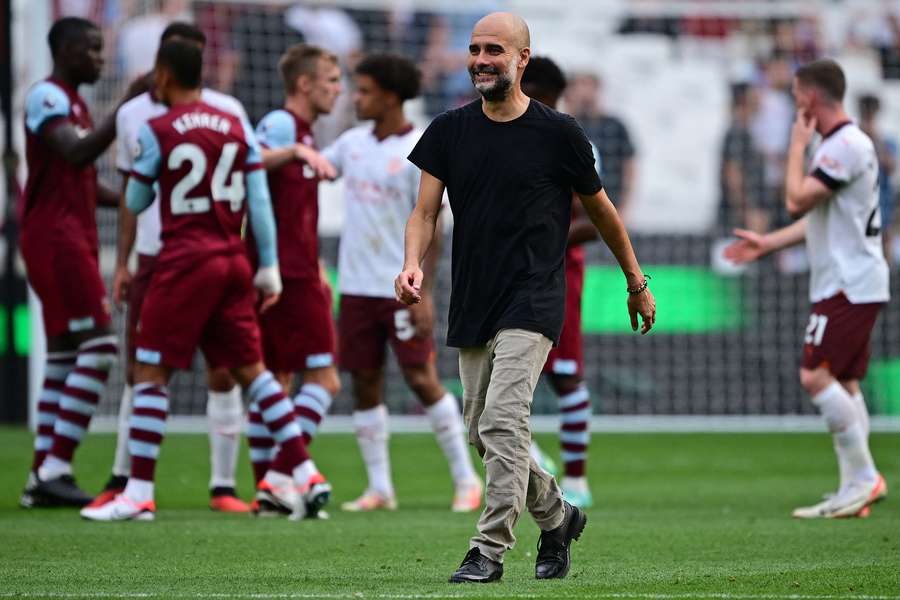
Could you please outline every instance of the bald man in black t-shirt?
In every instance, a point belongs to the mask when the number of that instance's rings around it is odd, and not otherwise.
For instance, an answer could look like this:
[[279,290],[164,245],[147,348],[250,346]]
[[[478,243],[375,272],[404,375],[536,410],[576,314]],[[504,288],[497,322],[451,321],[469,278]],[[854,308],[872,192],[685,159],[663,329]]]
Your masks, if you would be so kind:
[[421,261],[432,240],[443,193],[446,188],[453,214],[452,285],[447,344],[460,348],[460,373],[464,390],[464,410],[470,440],[483,458],[487,477],[485,507],[463,563],[451,577],[450,582],[489,582],[502,577],[502,555],[514,545],[513,526],[526,506],[542,531],[535,571],[537,579],[565,577],[569,569],[569,544],[580,535],[587,521],[583,512],[563,501],[554,479],[529,459],[529,415],[534,388],[552,344],[558,341],[563,321],[565,293],[564,259],[574,191],[625,272],[629,309],[633,330],[642,316],[642,334],[651,329],[655,315],[655,303],[620,220],[598,177],[590,144],[575,120],[523,95],[519,82],[530,56],[528,27],[519,16],[498,12],[482,18],[474,28],[469,49],[469,73],[482,99],[436,117],[408,158],[422,170],[418,202],[407,224],[404,269],[395,282],[397,298],[410,305],[421,299]]

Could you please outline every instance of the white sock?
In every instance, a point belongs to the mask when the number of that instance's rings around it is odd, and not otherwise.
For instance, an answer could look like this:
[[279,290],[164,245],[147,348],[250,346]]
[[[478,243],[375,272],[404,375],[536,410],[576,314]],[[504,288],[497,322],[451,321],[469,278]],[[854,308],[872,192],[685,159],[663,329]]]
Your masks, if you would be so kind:
[[154,482],[142,480],[134,478],[129,478],[125,489],[123,493],[127,498],[137,503],[142,503],[154,500]]
[[71,463],[60,459],[52,454],[48,454],[39,468],[38,473],[39,479],[45,481],[55,479],[63,475],[72,475],[72,469]]
[[456,486],[474,480],[475,474],[466,440],[464,424],[456,398],[449,391],[435,404],[425,408],[437,441],[449,464],[452,477]]
[[544,462],[544,455],[542,450],[538,444],[532,440],[529,449],[529,453],[531,457],[534,461],[540,465]]
[[120,405],[118,417],[117,440],[113,466],[112,469],[112,475],[119,477],[127,477],[130,472],[130,455],[128,449],[128,445],[130,433],[130,420],[132,408],[132,404],[133,390],[131,385],[126,384],[120,401]]
[[857,409],[854,401],[846,390],[837,381],[833,382],[812,398],[813,403],[819,408],[832,435],[839,462],[844,461],[845,476],[851,480],[873,480],[877,475]]
[[235,487],[235,475],[240,438],[240,433],[243,428],[243,409],[241,391],[240,386],[234,386],[231,390],[224,392],[208,391],[207,413],[209,426],[211,477],[209,485],[210,489],[218,487]]
[[354,411],[353,416],[354,427],[359,447],[366,467],[368,478],[368,489],[382,494],[386,496],[394,496],[394,490],[391,479],[389,454],[388,449],[388,414],[386,408],[383,404],[374,408],[360,411]]
[[318,471],[312,459],[308,459],[294,468],[292,474],[294,482],[300,487],[303,488],[307,485],[312,476],[318,473]]
[[869,413],[862,391],[860,391],[850,396],[853,400],[862,426],[866,436],[868,437],[870,433],[870,424]]

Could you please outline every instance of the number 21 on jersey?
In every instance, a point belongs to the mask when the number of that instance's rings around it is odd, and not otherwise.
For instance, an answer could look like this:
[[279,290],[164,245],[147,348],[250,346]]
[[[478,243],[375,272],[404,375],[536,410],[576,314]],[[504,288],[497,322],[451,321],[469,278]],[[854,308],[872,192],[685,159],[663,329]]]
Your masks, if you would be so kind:
[[[182,143],[175,147],[169,155],[167,167],[172,170],[180,169],[185,162],[190,163],[190,170],[173,188],[171,194],[171,210],[173,215],[191,214],[208,212],[212,207],[209,196],[188,196],[202,181],[207,171],[207,156],[200,147],[191,143]],[[213,201],[229,203],[232,212],[240,212],[245,196],[244,175],[242,171],[232,171],[239,146],[237,142],[227,142],[223,147],[212,176],[210,190]]]

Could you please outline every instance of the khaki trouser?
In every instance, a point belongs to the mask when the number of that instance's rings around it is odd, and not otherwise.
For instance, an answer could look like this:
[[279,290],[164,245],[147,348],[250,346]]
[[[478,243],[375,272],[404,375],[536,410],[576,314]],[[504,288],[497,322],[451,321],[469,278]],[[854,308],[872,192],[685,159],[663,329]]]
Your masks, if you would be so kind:
[[459,349],[460,373],[464,391],[464,415],[470,442],[483,458],[486,474],[485,508],[477,524],[478,534],[471,539],[470,547],[478,547],[482,554],[495,561],[501,561],[505,551],[511,549],[516,541],[512,530],[525,506],[542,530],[554,529],[562,523],[564,511],[561,495],[555,480],[535,463],[529,452],[531,438],[529,419],[533,393],[551,346],[551,341],[541,334],[523,329],[507,329],[499,331],[484,347]]

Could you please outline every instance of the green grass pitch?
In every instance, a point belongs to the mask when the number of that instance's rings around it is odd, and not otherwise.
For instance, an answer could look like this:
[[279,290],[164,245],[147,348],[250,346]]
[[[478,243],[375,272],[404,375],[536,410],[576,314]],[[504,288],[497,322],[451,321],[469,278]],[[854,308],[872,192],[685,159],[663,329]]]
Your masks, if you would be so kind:
[[[395,435],[390,442],[400,508],[396,513],[345,514],[336,506],[360,492],[363,482],[362,464],[352,435],[322,435],[312,446],[317,462],[335,486],[330,521],[291,522],[211,513],[207,508],[208,451],[205,435],[172,435],[164,444],[159,470],[157,521],[150,523],[83,523],[74,510],[23,510],[16,507],[29,459],[31,438],[24,430],[0,429],[0,597],[97,598],[420,598],[574,598],[822,600],[837,598],[900,600],[900,498],[890,498],[874,507],[869,520],[798,522],[788,517],[793,506],[809,503],[834,486],[836,476],[830,440],[827,435],[773,434],[595,435],[591,446],[590,475],[596,502],[581,540],[573,545],[573,567],[567,580],[535,582],[533,568],[537,530],[526,514],[518,523],[518,546],[506,556],[504,581],[486,586],[456,586],[444,583],[464,555],[477,516],[449,513],[451,491],[446,466],[430,435]],[[105,481],[113,449],[113,435],[90,435],[78,453],[76,468],[82,486],[95,491]],[[900,486],[900,435],[878,434],[872,438],[873,451],[888,482]],[[251,479],[244,449],[239,473],[240,491],[248,497]],[[545,449],[556,449],[554,435],[538,436]]]

